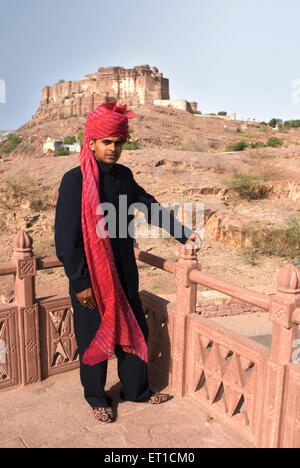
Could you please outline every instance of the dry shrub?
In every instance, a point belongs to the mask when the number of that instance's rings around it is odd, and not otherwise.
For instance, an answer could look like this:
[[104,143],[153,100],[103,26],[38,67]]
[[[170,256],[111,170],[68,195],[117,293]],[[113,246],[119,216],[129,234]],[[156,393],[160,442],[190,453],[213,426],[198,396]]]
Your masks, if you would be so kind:
[[186,139],[188,140],[184,140],[182,144],[179,148],[179,149],[183,151],[200,152],[206,152],[208,148],[209,147],[202,142],[196,141],[192,139]]

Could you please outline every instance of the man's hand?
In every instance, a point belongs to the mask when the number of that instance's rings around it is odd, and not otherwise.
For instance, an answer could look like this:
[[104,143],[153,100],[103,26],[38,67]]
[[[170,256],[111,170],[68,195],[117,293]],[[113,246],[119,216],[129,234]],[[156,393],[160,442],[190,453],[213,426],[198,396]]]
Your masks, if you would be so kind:
[[190,236],[186,242],[185,247],[188,248],[196,250],[198,253],[202,245],[202,241],[203,242],[199,235],[195,232]]
[[97,307],[96,299],[95,299],[92,288],[89,288],[76,294],[76,296],[82,306],[91,309],[93,309]]

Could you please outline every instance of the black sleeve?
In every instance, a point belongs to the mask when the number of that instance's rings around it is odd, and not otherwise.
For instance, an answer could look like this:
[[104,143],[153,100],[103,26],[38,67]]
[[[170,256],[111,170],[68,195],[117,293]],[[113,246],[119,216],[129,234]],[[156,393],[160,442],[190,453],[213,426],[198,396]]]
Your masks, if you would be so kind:
[[145,218],[148,223],[156,226],[162,228],[173,236],[177,240],[184,245],[188,239],[193,233],[193,231],[178,221],[171,211],[163,207],[152,195],[148,193],[135,181],[132,173],[131,173],[134,195],[134,202],[142,203],[146,206],[145,210],[141,210],[144,212]]
[[55,223],[55,239],[56,253],[59,260],[63,263],[66,275],[68,277],[75,292],[78,293],[92,286],[84,250],[81,223],[81,181],[75,176],[67,173],[63,176],[59,190],[59,194],[56,208]]

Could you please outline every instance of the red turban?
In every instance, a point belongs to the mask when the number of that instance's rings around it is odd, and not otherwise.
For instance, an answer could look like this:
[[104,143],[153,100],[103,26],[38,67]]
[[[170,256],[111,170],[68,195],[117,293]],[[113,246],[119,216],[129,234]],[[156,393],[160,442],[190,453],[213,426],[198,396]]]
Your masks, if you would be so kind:
[[83,356],[82,363],[89,365],[94,365],[107,359],[114,354],[116,344],[120,345],[124,351],[136,355],[146,362],[148,361],[147,346],[145,339],[121,285],[116,267],[109,237],[99,227],[104,216],[101,207],[101,201],[99,197],[99,187],[101,183],[98,166],[93,153],[88,144],[90,139],[100,139],[110,137],[120,137],[125,143],[128,133],[128,118],[133,118],[135,114],[131,112],[126,112],[127,106],[119,106],[114,102],[103,104],[89,114],[85,126],[83,142],[80,155],[80,164],[83,178],[82,187],[82,228],[84,248],[93,289],[99,312],[102,318],[100,327]]
[[127,105],[119,105],[115,102],[110,102],[108,103],[104,103],[90,113],[87,118],[85,126],[85,135],[90,139],[100,139],[110,137],[120,137],[124,143],[127,141],[128,135],[128,118],[134,118],[136,114],[132,111],[127,111]]

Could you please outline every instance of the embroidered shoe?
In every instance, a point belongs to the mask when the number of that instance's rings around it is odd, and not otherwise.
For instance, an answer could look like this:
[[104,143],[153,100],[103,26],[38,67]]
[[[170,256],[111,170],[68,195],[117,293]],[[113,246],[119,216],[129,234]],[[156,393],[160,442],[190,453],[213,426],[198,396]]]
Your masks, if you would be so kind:
[[169,394],[158,393],[154,393],[150,398],[148,401],[148,403],[153,404],[159,404],[167,401],[173,398],[173,396]]
[[95,418],[99,421],[105,423],[111,423],[114,417],[112,408],[108,407],[100,407],[98,408],[93,408],[93,411],[92,409]]

